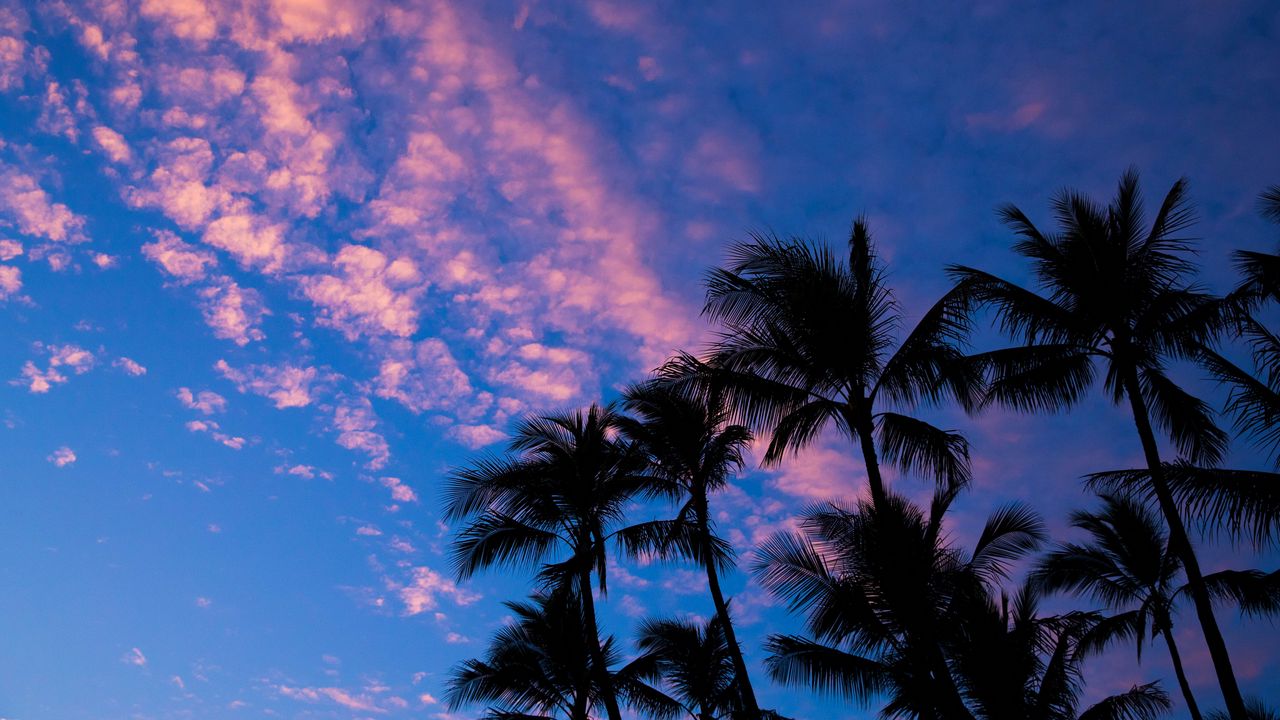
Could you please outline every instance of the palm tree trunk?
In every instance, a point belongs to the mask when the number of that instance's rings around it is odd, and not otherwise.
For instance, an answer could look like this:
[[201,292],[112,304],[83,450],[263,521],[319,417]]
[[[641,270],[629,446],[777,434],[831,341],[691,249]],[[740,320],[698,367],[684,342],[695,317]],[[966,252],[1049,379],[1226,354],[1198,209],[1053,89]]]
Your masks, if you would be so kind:
[[850,429],[857,434],[864,460],[873,507],[882,509],[887,501],[887,495],[880,470],[877,452],[874,441],[874,421],[869,411],[856,414],[852,412],[846,414],[846,421]]
[[710,553],[710,530],[706,497],[698,499],[699,505],[697,509],[699,526],[698,531],[702,537],[704,545],[704,562],[709,588],[715,609],[724,630],[726,641],[734,667],[739,693],[748,717],[757,720],[761,717],[760,711],[745,663],[719,582],[718,575]]
[[1124,383],[1148,466],[1154,492],[1170,533],[1170,546],[1182,563],[1197,614],[1221,689],[1229,716],[1234,720],[1247,720],[1247,710],[1233,670],[1226,644],[1213,612],[1211,603],[1195,553],[1164,474],[1157,445],[1135,367],[1125,371]]
[[1183,694],[1190,715],[1193,720],[1202,720],[1202,717],[1185,674],[1180,655],[1175,642],[1168,619],[1161,619],[1161,632],[1167,644],[1177,680]]
[[589,688],[578,688],[576,695],[575,695],[570,713],[571,720],[589,720],[587,704],[590,695]]
[[606,660],[600,638],[595,611],[590,566],[585,564],[578,572],[579,591],[582,597],[582,604],[590,642],[589,649],[591,653],[597,683],[610,720],[622,720],[611,678],[609,676]]

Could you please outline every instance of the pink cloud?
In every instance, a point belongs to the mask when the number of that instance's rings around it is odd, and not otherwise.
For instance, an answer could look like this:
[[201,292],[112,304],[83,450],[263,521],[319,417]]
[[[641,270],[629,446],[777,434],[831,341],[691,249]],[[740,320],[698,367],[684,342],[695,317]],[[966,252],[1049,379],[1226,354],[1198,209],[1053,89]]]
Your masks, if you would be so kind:
[[280,366],[264,365],[251,365],[241,369],[232,368],[225,360],[219,359],[213,367],[224,377],[236,385],[238,391],[242,393],[249,392],[269,398],[274,402],[276,408],[281,409],[308,406],[311,402],[311,384],[316,381],[319,371],[314,367],[298,367],[286,363]]
[[437,609],[441,597],[447,598],[457,605],[464,606],[479,600],[481,596],[460,587],[453,581],[428,567],[419,566],[411,569],[410,580],[405,586],[398,588],[398,594],[404,606],[404,614],[410,616]]
[[139,363],[127,357],[120,356],[113,363],[113,367],[117,367],[130,376],[138,377],[147,374],[147,368]]
[[157,27],[178,37],[190,40],[205,41],[213,39],[217,32],[217,23],[203,0],[143,0],[139,9],[144,17],[155,22]]
[[46,459],[56,467],[62,468],[75,463],[77,459],[76,453],[66,446],[62,446],[53,451]]
[[380,477],[379,482],[391,491],[392,498],[398,502],[417,502],[418,498],[412,488],[402,482],[399,478],[391,477]]
[[333,410],[332,429],[338,433],[336,441],[341,447],[365,453],[368,457],[366,467],[376,470],[385,466],[390,457],[389,447],[384,437],[377,432],[378,422],[368,398],[347,398],[342,399]]
[[166,231],[158,231],[154,242],[144,244],[141,248],[144,256],[157,264],[170,276],[183,284],[203,279],[207,276],[209,269],[216,267],[217,261],[213,254],[181,240],[173,233]]
[[354,340],[362,335],[375,336],[388,334],[405,338],[417,330],[418,312],[413,301],[417,290],[422,288],[418,271],[412,262],[403,258],[392,260],[377,250],[359,245],[347,245],[340,250],[332,262],[337,274],[320,274],[303,277],[300,281],[304,293],[317,307],[320,313],[317,323],[339,330],[349,340]]
[[194,393],[188,387],[180,387],[175,394],[178,399],[186,408],[198,411],[206,415],[223,412],[226,408],[226,401],[224,397],[212,391],[204,390]]
[[138,667],[146,667],[148,660],[139,648],[133,647],[121,658],[121,662]]
[[4,265],[0,265],[0,300],[6,300],[14,296],[22,290],[21,271],[15,267]]
[[363,694],[353,694],[348,691],[334,687],[294,687],[283,685],[277,685],[276,690],[281,696],[291,699],[312,703],[327,700],[349,710],[363,712],[386,713],[385,709],[378,706],[374,698]]
[[54,202],[46,191],[42,189],[33,177],[13,168],[0,164],[0,217],[9,218],[24,235],[60,242],[82,242],[86,239],[81,232],[84,224],[84,218],[74,213],[65,204]]
[[132,153],[128,144],[121,134],[106,126],[95,126],[92,131],[92,136],[98,145],[114,163],[125,163],[132,159]]
[[26,385],[31,393],[38,394],[46,393],[55,385],[67,382],[68,378],[63,374],[63,370],[69,371],[75,374],[83,374],[90,371],[96,363],[93,353],[73,344],[45,346],[41,343],[36,343],[36,351],[45,351],[49,356],[47,369],[41,370],[32,360],[24,363],[19,378],[11,381],[12,385]]
[[202,301],[202,312],[205,322],[212,330],[215,337],[230,340],[240,346],[266,338],[260,327],[263,318],[270,313],[265,306],[259,293],[255,290],[242,287],[231,278],[220,276],[210,285],[200,290],[198,294]]

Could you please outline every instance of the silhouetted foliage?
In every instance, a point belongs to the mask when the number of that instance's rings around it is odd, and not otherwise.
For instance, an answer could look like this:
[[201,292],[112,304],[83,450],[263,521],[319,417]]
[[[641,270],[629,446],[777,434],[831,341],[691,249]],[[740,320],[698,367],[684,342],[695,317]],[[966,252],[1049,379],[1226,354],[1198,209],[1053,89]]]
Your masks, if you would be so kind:
[[1050,204],[1061,230],[1055,234],[1043,233],[1018,207],[1001,208],[1001,217],[1019,236],[1013,250],[1030,261],[1039,292],[970,267],[951,266],[958,293],[976,307],[993,308],[1002,330],[1022,344],[973,357],[990,375],[984,404],[999,404],[1027,411],[1057,410],[1075,405],[1092,386],[1101,364],[1104,387],[1115,402],[1128,401],[1149,469],[1149,485],[1170,533],[1171,547],[1187,574],[1198,617],[1228,707],[1236,720],[1243,720],[1244,704],[1199,566],[1166,477],[1152,423],[1163,429],[1185,458],[1199,464],[1216,464],[1225,452],[1229,438],[1216,424],[1210,406],[1179,387],[1167,374],[1169,361],[1198,359],[1235,317],[1234,303],[1225,302],[1195,285],[1190,243],[1182,234],[1195,220],[1183,179],[1173,184],[1149,225],[1145,218],[1136,170],[1123,174],[1114,199],[1105,207],[1074,191],[1062,191]]

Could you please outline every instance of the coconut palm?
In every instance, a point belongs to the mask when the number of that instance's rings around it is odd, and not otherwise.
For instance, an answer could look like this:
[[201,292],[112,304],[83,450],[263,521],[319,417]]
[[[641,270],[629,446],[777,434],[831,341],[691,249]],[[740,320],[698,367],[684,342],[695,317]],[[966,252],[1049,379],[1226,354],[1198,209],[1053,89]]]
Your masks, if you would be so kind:
[[1116,196],[1105,208],[1075,192],[1064,191],[1051,204],[1062,231],[1056,234],[1043,234],[1021,210],[1009,205],[1001,210],[1002,219],[1020,236],[1013,249],[1030,261],[1041,293],[965,265],[948,268],[958,284],[958,291],[976,305],[993,308],[1004,331],[1023,344],[973,357],[990,375],[985,401],[1028,411],[1058,410],[1074,405],[1086,394],[1103,366],[1105,387],[1115,401],[1128,403],[1145,456],[1151,488],[1170,533],[1171,548],[1184,567],[1199,620],[1226,703],[1234,719],[1244,720],[1244,703],[1195,553],[1163,469],[1154,425],[1166,431],[1184,456],[1195,463],[1214,464],[1226,450],[1227,436],[1215,424],[1209,406],[1178,386],[1167,373],[1170,360],[1195,358],[1227,323],[1230,314],[1219,300],[1192,284],[1191,247],[1180,235],[1195,219],[1187,198],[1186,180],[1178,180],[1166,195],[1150,226],[1146,224],[1136,171],[1130,170],[1121,178]]
[[968,447],[963,437],[908,414],[918,404],[940,401],[949,396],[967,403],[972,394],[972,376],[958,347],[967,334],[968,324],[961,302],[953,294],[940,299],[900,341],[897,331],[904,320],[874,249],[865,219],[854,222],[845,258],[820,243],[758,235],[731,248],[729,265],[709,273],[704,314],[723,328],[704,361],[684,353],[667,364],[660,373],[663,380],[684,392],[723,392],[739,421],[772,434],[763,461],[770,465],[811,443],[827,427],[834,426],[859,445],[865,464],[873,502],[884,503],[888,495],[879,465],[883,459],[905,471],[929,474],[950,485],[962,484],[968,477]]
[[638,632],[637,644],[641,654],[634,665],[652,668],[652,677],[659,680],[670,696],[679,702],[693,720],[713,720],[739,716],[738,711],[741,706],[741,694],[736,686],[737,673],[732,649],[719,616],[704,623],[677,619],[648,620],[642,623]]
[[1180,583],[1181,569],[1177,558],[1168,552],[1168,539],[1158,519],[1145,506],[1125,497],[1103,495],[1103,508],[1097,512],[1074,511],[1070,524],[1090,534],[1089,544],[1066,543],[1060,545],[1040,560],[1032,575],[1032,583],[1047,593],[1066,591],[1088,595],[1115,613],[1096,628],[1105,634],[1104,641],[1120,637],[1135,640],[1140,660],[1145,638],[1159,634],[1165,641],[1180,689],[1193,720],[1201,720],[1202,716],[1185,674],[1173,631],[1174,600],[1181,592]]
[[[597,681],[601,674],[594,665],[596,639],[587,630],[582,605],[574,593],[561,591],[533,596],[528,602],[505,602],[515,619],[497,631],[484,657],[465,661],[452,670],[446,700],[451,710],[482,703],[488,706],[482,718],[497,720],[566,718],[570,720],[589,720],[591,710],[601,704],[605,691]],[[631,664],[616,672],[605,669],[614,687],[633,707],[657,718],[674,717],[682,708],[672,700],[646,684]],[[604,642],[604,656],[609,665],[615,665],[618,657],[611,638]]]
[[1012,600],[1003,594],[998,604],[990,596],[962,595],[958,604],[966,609],[951,651],[953,672],[959,681],[975,717],[990,720],[1017,718],[1029,720],[1150,720],[1169,710],[1168,696],[1154,683],[1139,685],[1080,710],[1080,697],[1084,688],[1082,669],[1089,653],[1083,645],[1101,618],[1092,613],[1071,612],[1061,616],[1041,617],[1036,613],[1040,595],[1034,585],[1025,585]]
[[769,673],[785,685],[803,685],[864,703],[881,694],[889,697],[881,716],[941,719],[973,719],[947,656],[966,617],[960,597],[986,594],[990,585],[1004,577],[1009,563],[1036,548],[1045,536],[1042,524],[1034,513],[1020,506],[1008,506],[990,517],[972,553],[966,554],[943,540],[941,519],[957,493],[951,489],[937,491],[927,514],[903,498],[890,494],[878,504],[863,501],[851,507],[833,503],[812,508],[801,517],[799,531],[776,534],[758,549],[755,571],[763,586],[804,616],[808,636],[774,635],[767,640]]
[[644,460],[615,438],[620,418],[611,407],[592,406],[584,411],[526,419],[517,427],[506,457],[484,457],[449,474],[446,491],[446,518],[468,521],[454,542],[452,557],[456,574],[464,579],[483,569],[502,564],[530,564],[540,566],[539,576],[545,587],[570,590],[578,596],[591,645],[601,698],[611,720],[619,720],[620,715],[600,640],[593,596],[593,572],[603,595],[607,591],[606,544],[622,520],[625,504],[645,487],[639,472]]
[[666,495],[680,504],[674,519],[645,522],[620,531],[619,537],[631,554],[654,553],[661,557],[679,556],[694,561],[704,569],[718,622],[716,630],[725,636],[727,652],[737,678],[734,691],[740,692],[743,711],[748,717],[757,718],[760,712],[720,583],[720,573],[733,566],[732,549],[716,535],[709,504],[710,495],[726,486],[731,474],[743,465],[743,450],[753,437],[745,427],[727,423],[728,413],[717,395],[698,401],[651,383],[629,389],[624,405],[635,417],[622,419],[623,435],[638,444],[651,462],[652,493]]

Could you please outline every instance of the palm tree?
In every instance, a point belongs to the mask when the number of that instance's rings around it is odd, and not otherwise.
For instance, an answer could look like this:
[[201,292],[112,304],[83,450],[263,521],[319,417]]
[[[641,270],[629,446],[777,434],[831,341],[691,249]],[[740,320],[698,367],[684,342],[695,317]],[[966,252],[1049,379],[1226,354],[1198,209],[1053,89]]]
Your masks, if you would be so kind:
[[833,425],[861,447],[873,503],[886,503],[887,493],[879,465],[882,459],[905,471],[926,473],[947,484],[959,485],[968,479],[968,446],[961,434],[943,430],[906,413],[921,403],[936,402],[951,396],[968,403],[974,379],[959,348],[969,328],[962,302],[955,294],[944,297],[895,346],[896,332],[903,319],[874,248],[865,219],[854,222],[845,259],[820,243],[758,235],[730,250],[730,266],[710,272],[704,314],[724,327],[705,362],[683,353],[660,370],[661,379],[684,392],[723,392],[730,407],[745,424],[772,433],[763,462],[770,465],[811,443],[827,427]]
[[651,668],[652,677],[660,680],[693,720],[713,720],[735,716],[741,702],[741,694],[736,686],[737,674],[732,646],[724,631],[726,626],[718,616],[704,623],[687,620],[668,619],[644,621],[639,630],[637,644],[642,654],[633,664]]
[[[574,593],[561,591],[533,596],[528,602],[505,602],[515,620],[497,631],[484,657],[465,661],[452,670],[446,700],[451,710],[486,702],[485,720],[549,720],[557,716],[574,720],[589,720],[591,709],[601,703],[606,691],[600,686],[594,658],[596,638],[588,632],[582,606]],[[634,707],[656,717],[674,717],[681,706],[644,683],[631,664],[616,672],[606,670],[614,688]],[[604,655],[610,666],[617,662],[617,653],[611,638],[604,643]]]
[[688,398],[653,383],[629,389],[624,406],[636,416],[622,420],[623,434],[642,448],[652,463],[653,491],[670,497],[681,504],[674,519],[645,522],[620,531],[619,538],[631,553],[653,552],[661,556],[676,554],[694,561],[704,569],[718,621],[717,629],[725,636],[727,650],[737,678],[735,690],[741,693],[742,707],[749,718],[759,718],[760,712],[719,580],[719,573],[733,566],[732,548],[716,535],[709,507],[709,495],[725,487],[731,474],[743,465],[743,450],[753,437],[744,426],[727,424],[727,412],[718,395],[707,398],[705,402]]
[[1170,709],[1169,699],[1156,682],[1136,686],[1123,693],[1112,695],[1081,711],[1079,698],[1084,688],[1082,666],[1089,653],[1084,643],[1100,619],[1093,613],[1072,612],[1062,616],[1038,617],[1039,592],[1033,585],[1025,585],[1012,601],[1003,594],[998,605],[988,596],[970,594],[961,596],[964,620],[952,651],[954,671],[977,718],[987,719],[1020,718],[1027,720],[1150,720]]
[[774,679],[786,685],[804,685],[864,703],[881,694],[889,697],[880,715],[944,720],[973,718],[946,654],[966,619],[961,597],[987,593],[990,584],[1005,576],[1009,563],[1038,547],[1045,534],[1039,518],[1025,507],[1008,506],[990,517],[971,555],[944,542],[941,519],[957,493],[954,488],[937,491],[928,514],[901,497],[889,494],[878,504],[862,501],[851,507],[833,503],[814,507],[803,515],[798,532],[777,533],[758,549],[755,571],[763,586],[805,617],[808,636],[774,635],[767,640],[769,672]]
[[1062,544],[1040,560],[1031,577],[1033,585],[1046,592],[1067,591],[1090,596],[1116,614],[1098,625],[1105,635],[1104,641],[1119,637],[1134,638],[1140,660],[1144,638],[1160,633],[1166,643],[1178,683],[1193,720],[1201,720],[1202,716],[1187,680],[1172,629],[1175,597],[1185,589],[1179,587],[1181,569],[1177,558],[1169,552],[1167,536],[1156,517],[1145,507],[1125,497],[1103,495],[1103,509],[1097,512],[1077,511],[1071,515],[1071,524],[1091,535],[1089,544]]
[[1062,192],[1051,204],[1062,229],[1058,234],[1043,234],[1020,209],[1006,205],[1000,215],[1021,237],[1013,249],[1030,260],[1042,294],[977,269],[955,265],[948,269],[958,283],[958,292],[977,306],[993,307],[1004,331],[1023,344],[973,357],[992,374],[985,401],[1029,411],[1067,408],[1081,399],[1096,378],[1098,361],[1105,366],[1105,386],[1116,403],[1127,399],[1142,446],[1153,492],[1170,533],[1170,548],[1183,565],[1201,626],[1229,712],[1237,720],[1244,720],[1245,706],[1195,553],[1165,476],[1153,423],[1168,431],[1179,450],[1192,462],[1214,464],[1225,451],[1227,437],[1214,423],[1209,406],[1175,384],[1167,373],[1168,360],[1196,357],[1228,321],[1229,313],[1218,299],[1188,283],[1195,266],[1187,259],[1190,244],[1179,236],[1193,221],[1184,179],[1174,183],[1149,227],[1145,223],[1136,171],[1130,170],[1123,175],[1115,198],[1106,208],[1073,191]]
[[615,439],[620,419],[611,407],[590,406],[589,410],[527,419],[518,425],[506,457],[484,457],[449,475],[446,490],[446,518],[469,520],[453,544],[453,562],[457,576],[466,579],[480,570],[499,564],[540,564],[540,578],[547,587],[573,591],[579,599],[591,643],[592,661],[603,704],[611,720],[621,720],[599,633],[593,596],[592,573],[596,574],[602,594],[606,593],[606,543],[622,520],[625,503],[643,489],[643,459]]

